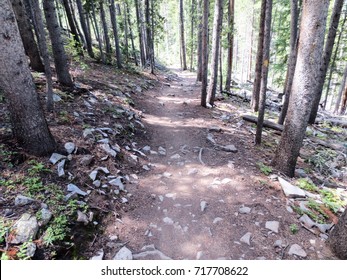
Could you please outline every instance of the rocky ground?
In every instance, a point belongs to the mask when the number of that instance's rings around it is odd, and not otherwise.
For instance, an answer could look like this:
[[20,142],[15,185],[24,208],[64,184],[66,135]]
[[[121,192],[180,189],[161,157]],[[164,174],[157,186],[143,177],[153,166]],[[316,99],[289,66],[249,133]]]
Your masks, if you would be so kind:
[[[56,114],[48,114],[49,125],[61,148],[49,158],[33,158],[22,151],[6,137],[10,128],[5,124],[1,131],[2,139],[0,173],[0,209],[2,228],[0,235],[2,258],[67,259],[327,259],[335,258],[325,244],[332,226],[336,223],[346,201],[346,151],[336,151],[320,147],[308,136],[298,163],[297,178],[289,179],[278,173],[269,165],[280,136],[273,130],[264,130],[263,146],[259,147],[253,145],[255,128],[241,119],[243,114],[249,114],[248,105],[237,97],[219,101],[214,109],[205,109],[199,106],[199,84],[195,84],[195,75],[187,72],[163,72],[155,76],[145,76],[134,73],[116,71],[109,67],[91,64],[89,71],[75,68],[77,91],[72,93],[57,90]],[[307,136],[327,135],[330,141],[346,141],[346,131],[312,126]],[[38,86],[42,86],[41,77],[36,78]],[[1,113],[6,118],[6,111],[2,108]]]

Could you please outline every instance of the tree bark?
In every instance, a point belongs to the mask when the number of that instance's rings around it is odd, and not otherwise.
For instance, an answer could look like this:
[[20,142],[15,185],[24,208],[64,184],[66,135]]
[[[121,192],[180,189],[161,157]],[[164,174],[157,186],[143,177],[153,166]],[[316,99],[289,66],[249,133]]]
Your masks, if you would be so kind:
[[340,87],[338,95],[335,106],[334,111],[335,115],[336,114],[340,111],[339,110],[341,104],[341,101],[343,93],[346,88],[347,72],[347,64],[346,64],[342,81]]
[[129,6],[127,2],[124,4],[126,5],[126,9],[128,24],[129,27],[130,39],[132,47],[132,51],[134,59],[135,65],[138,66],[138,62],[136,52],[134,41],[133,31],[132,30],[132,26],[130,18],[130,15]]
[[203,0],[203,7],[202,26],[202,30],[201,51],[201,76],[202,80],[201,91],[201,106],[205,107],[207,106],[206,102],[207,92],[207,82],[208,70],[207,72],[208,64],[208,50],[209,46],[208,39],[208,32],[209,4],[209,0]]
[[19,30],[23,43],[25,51],[28,56],[30,60],[30,64],[31,68],[35,71],[44,72],[44,66],[41,59],[38,47],[35,41],[34,35],[32,30],[32,26],[30,24],[29,18],[25,10],[24,4],[23,4],[22,0],[11,0],[12,5],[16,18]]
[[284,92],[285,99],[282,108],[279,118],[278,123],[283,124],[285,120],[287,114],[292,85],[293,83],[293,79],[295,71],[296,64],[297,58],[297,53],[298,31],[298,25],[299,15],[298,0],[291,0],[291,23],[290,48],[290,52],[288,64],[287,74]]
[[263,54],[263,58],[261,78],[260,98],[259,103],[259,107],[258,120],[256,132],[255,143],[260,146],[261,140],[264,118],[265,114],[266,98],[267,83],[269,66],[270,60],[270,53],[271,31],[272,7],[272,0],[266,0],[266,7],[265,20],[264,31]]
[[112,26],[114,37],[115,48],[116,52],[117,68],[121,69],[123,67],[122,62],[122,57],[119,42],[118,29],[116,15],[115,5],[115,1],[114,0],[110,0],[110,4],[109,8],[110,10],[110,14]]
[[293,177],[298,156],[304,138],[309,116],[312,106],[316,88],[316,81],[319,76],[319,70],[321,65],[323,50],[325,28],[329,4],[329,0],[322,0],[318,1],[308,0],[304,0],[298,47],[298,55],[297,62],[292,89],[292,94],[283,133],[272,163],[277,169],[288,176]]
[[262,0],[260,16],[259,31],[258,42],[258,46],[256,60],[255,73],[255,77],[253,85],[253,91],[252,95],[251,106],[254,112],[257,112],[259,108],[259,99],[261,80],[261,72],[263,60],[263,50],[264,32],[265,18],[266,4],[266,0]]
[[45,15],[47,27],[51,40],[55,66],[58,80],[63,86],[69,87],[73,87],[74,85],[70,75],[69,70],[67,58],[63,44],[60,27],[59,27],[55,8],[54,1],[47,0],[43,0],[43,7]]
[[340,114],[343,115],[345,113],[347,105],[347,87],[346,87],[344,92],[343,99],[341,105]]
[[228,91],[230,90],[233,60],[233,53],[234,33],[234,16],[235,4],[235,0],[229,0],[228,11],[228,25],[229,31],[227,36],[228,42],[228,47],[227,68],[227,72],[226,77],[225,90]]
[[338,258],[346,260],[347,258],[347,209],[346,209],[339,219],[338,223],[335,226],[329,236],[327,243],[332,250],[336,255]]
[[142,67],[145,67],[145,54],[143,42],[142,26],[142,22],[140,14],[140,9],[139,5],[138,0],[134,0],[135,7],[136,11],[136,15],[138,32],[139,43],[140,53],[141,63]]
[[198,49],[197,54],[198,52],[197,63],[197,81],[201,82],[202,80],[202,35],[203,29],[202,31],[203,25],[202,20],[202,0],[199,1],[198,10],[199,19],[198,32],[198,37],[197,39],[198,43],[197,47]]
[[84,35],[86,43],[86,46],[88,54],[91,58],[94,58],[94,53],[92,47],[92,41],[90,33],[87,25],[85,16],[85,12],[83,8],[81,0],[76,0],[77,7],[79,15],[81,25]]
[[55,149],[56,145],[47,125],[35,88],[35,86],[27,61],[17,25],[15,22],[15,16],[8,0],[0,0],[0,23],[1,29],[0,44],[2,47],[0,54],[0,84],[8,104],[12,126],[12,131],[14,136],[18,143],[30,153],[37,155],[46,155],[50,153]]
[[149,0],[145,0],[145,18],[146,32],[148,55],[148,59],[150,66],[150,73],[153,74],[154,74],[154,61],[153,34],[151,18],[151,12],[153,12],[153,7],[151,7],[150,2]]
[[322,94],[324,83],[330,60],[332,53],[339,22],[340,17],[344,0],[335,0],[333,11],[331,18],[330,25],[326,42],[324,51],[322,64],[320,68],[320,74],[316,82],[317,86],[316,87],[315,95],[311,110],[309,121],[309,124],[314,124],[318,111],[320,101]]
[[211,76],[209,86],[207,92],[207,101],[211,106],[214,105],[214,101],[216,93],[217,86],[218,80],[218,71],[219,55],[219,51],[220,37],[222,21],[223,11],[223,0],[216,0],[215,5],[213,29],[212,45],[211,62],[210,70]]
[[184,18],[183,0],[179,0],[179,15],[180,21],[179,19],[180,31],[180,44],[181,48],[182,64],[182,70],[187,70],[186,53],[185,37]]
[[107,24],[105,11],[104,9],[103,0],[100,0],[99,3],[100,10],[100,14],[102,26],[104,38],[105,42],[106,52],[107,61],[111,61],[112,54],[112,50],[108,33],[108,28]]
[[92,18],[94,22],[95,33],[97,38],[100,54],[102,63],[105,64],[106,64],[106,60],[103,48],[102,38],[101,37],[99,28],[96,15],[96,11],[95,6],[93,1],[91,1],[92,14]]
[[75,43],[74,45],[79,55],[83,55],[83,52],[81,48],[81,44],[77,30],[77,29],[74,22],[71,9],[68,0],[62,0],[64,6],[68,21],[70,29],[73,39]]

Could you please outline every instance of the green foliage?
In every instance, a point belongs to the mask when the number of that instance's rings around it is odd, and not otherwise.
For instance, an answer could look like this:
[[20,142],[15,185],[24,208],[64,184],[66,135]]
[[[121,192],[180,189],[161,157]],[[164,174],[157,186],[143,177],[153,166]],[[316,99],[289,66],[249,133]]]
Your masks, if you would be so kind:
[[24,179],[23,184],[26,188],[26,192],[30,195],[35,195],[44,190],[44,187],[40,177],[28,177]]
[[59,215],[51,222],[48,228],[47,228],[43,238],[43,241],[45,245],[53,245],[55,242],[64,240],[66,236],[69,231],[68,224],[68,220],[66,216],[64,215]]
[[330,170],[329,162],[333,161],[336,158],[337,154],[336,152],[330,149],[323,149],[317,152],[308,159],[306,161],[310,164],[314,166],[317,171],[324,175],[328,175]]
[[309,180],[306,178],[301,178],[297,180],[298,186],[302,189],[309,191],[318,192],[319,190],[319,188]]
[[17,256],[19,260],[27,260],[31,258],[27,255],[28,245],[32,242],[25,242],[19,246],[19,251],[18,251],[16,256]]
[[322,209],[320,204],[315,201],[311,199],[310,199],[307,205],[309,208],[317,212],[325,219],[329,219],[329,217]]
[[39,162],[35,160],[28,161],[31,166],[28,170],[29,175],[33,176],[38,175],[43,172],[51,172],[51,170],[45,167],[45,165],[41,162]]
[[336,192],[335,190],[322,189],[321,191],[320,189],[320,193],[322,196],[322,200],[325,205],[331,210],[336,213],[342,207],[346,206],[346,202],[342,200]]
[[290,226],[290,230],[292,234],[296,234],[299,230],[298,226],[296,225],[298,224],[291,224]]
[[270,167],[266,165],[262,162],[258,162],[257,165],[261,172],[266,175],[268,176],[269,175],[273,172],[273,169]]
[[10,223],[2,218],[1,216],[0,218],[0,244],[4,242],[5,242],[6,235],[7,235],[10,229]]

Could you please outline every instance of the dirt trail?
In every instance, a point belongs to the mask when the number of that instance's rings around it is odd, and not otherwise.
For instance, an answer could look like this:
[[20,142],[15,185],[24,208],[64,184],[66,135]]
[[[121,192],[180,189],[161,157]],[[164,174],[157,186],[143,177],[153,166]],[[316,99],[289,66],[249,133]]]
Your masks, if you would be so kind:
[[[147,151],[150,170],[137,175],[135,182],[127,187],[132,196],[129,204],[137,205],[122,217],[122,222],[110,223],[105,231],[110,235],[117,234],[133,252],[139,252],[143,246],[152,244],[165,255],[173,259],[293,259],[297,256],[288,255],[289,245],[298,244],[306,251],[308,259],[324,259],[324,245],[320,238],[302,229],[295,235],[290,232],[290,225],[299,223],[294,213],[287,212],[285,199],[276,182],[272,182],[265,176],[259,173],[254,156],[253,138],[245,126],[241,127],[236,117],[234,122],[224,123],[220,120],[220,116],[226,113],[219,106],[215,109],[205,109],[200,106],[199,93],[200,87],[196,83],[193,74],[178,72],[179,78],[175,81],[170,82],[170,86],[163,84],[160,89],[149,91],[135,101],[137,107],[143,110],[143,122],[146,126],[148,141],[138,141],[138,149],[148,145],[152,152]],[[212,134],[217,143],[223,145],[234,144],[238,150],[237,154],[216,149],[206,139],[208,132]],[[279,221],[278,234],[266,228],[265,224],[270,221]],[[166,155],[155,154],[160,146],[166,149]],[[209,132],[208,128],[219,126],[221,131],[214,129]],[[275,241],[282,242],[282,246],[274,247]],[[269,182],[262,185],[261,180]],[[227,113],[232,116],[232,112]]]

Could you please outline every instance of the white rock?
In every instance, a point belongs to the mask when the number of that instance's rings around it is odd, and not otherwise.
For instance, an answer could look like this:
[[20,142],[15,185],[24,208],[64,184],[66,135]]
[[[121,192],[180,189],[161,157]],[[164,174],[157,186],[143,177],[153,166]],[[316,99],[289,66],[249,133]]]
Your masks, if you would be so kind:
[[220,146],[223,151],[235,153],[239,151],[238,150],[234,145],[227,145],[225,146]]
[[86,196],[87,194],[87,193],[78,188],[76,185],[72,184],[68,184],[67,189],[70,192],[78,194],[82,196]]
[[150,171],[150,169],[148,165],[143,165],[142,168],[147,171]]
[[101,181],[99,180],[95,180],[93,183],[94,186],[96,187],[100,187],[101,185]]
[[239,213],[242,214],[247,214],[251,212],[251,208],[247,207],[240,207],[239,209]]
[[176,159],[180,159],[181,156],[179,154],[175,154],[170,157],[170,158],[175,160]]
[[111,148],[109,144],[101,144],[100,146],[108,155],[114,157],[114,159],[117,155],[117,152]]
[[296,255],[300,257],[304,257],[303,258],[307,256],[307,254],[301,246],[297,244],[293,244],[290,248],[288,254],[291,255]]
[[276,233],[278,233],[279,227],[279,222],[277,221],[267,221],[265,225],[266,228]]
[[165,172],[161,175],[164,177],[168,178],[172,177],[172,174],[168,172]]
[[198,251],[196,255],[196,260],[200,260],[201,259],[203,255],[203,251]]
[[10,244],[18,244],[27,242],[31,240],[34,240],[38,231],[39,227],[36,217],[28,213],[24,213],[18,221],[17,220],[11,230],[11,234],[12,238],[9,241]]
[[128,199],[124,197],[121,198],[121,203],[126,204],[124,203],[128,203]]
[[97,251],[96,255],[90,258],[90,260],[102,260],[104,256],[104,251],[103,249],[99,249],[101,250]]
[[166,216],[163,220],[164,223],[169,225],[173,225],[174,223],[174,222],[171,218],[167,217]]
[[59,177],[63,177],[65,175],[65,171],[64,168],[66,160],[64,159],[58,163],[57,167],[58,175]]
[[213,220],[213,224],[215,224],[221,221],[223,221],[223,218],[218,217]]
[[278,179],[286,196],[292,198],[305,198],[306,196],[305,192],[301,189],[300,188],[293,185],[282,178],[280,177],[278,177]]
[[147,145],[148,146],[143,147],[142,150],[143,152],[148,153],[151,151],[151,147]]
[[216,140],[215,142],[213,135],[210,133],[208,133],[207,138],[208,142],[209,142],[214,145],[216,144]]
[[94,170],[96,171],[102,171],[102,172],[107,175],[111,172],[105,167],[99,167]]
[[189,172],[186,174],[190,175],[194,175],[198,173],[198,169],[197,168],[193,168],[187,171]]
[[93,171],[89,174],[90,179],[93,181],[95,181],[97,177],[98,171],[95,170]]
[[67,142],[64,146],[64,147],[69,154],[72,154],[76,148],[75,144],[71,142]]
[[283,243],[282,240],[276,240],[274,243],[274,247],[277,248],[277,247],[281,248]]
[[121,248],[114,257],[113,260],[133,260],[133,257],[132,253],[128,248],[124,246],[124,247]]
[[166,149],[160,146],[158,149],[158,153],[161,155],[166,156]]
[[89,220],[87,215],[79,210],[77,210],[77,216],[78,214],[77,221],[78,222],[80,222],[85,224],[86,226],[89,222]]
[[62,159],[64,159],[67,157],[63,155],[55,153],[53,153],[50,158],[49,161],[54,165]]
[[84,129],[83,134],[83,138],[90,138],[88,137],[92,138],[95,136],[93,135],[94,129],[91,129],[87,128],[88,129]]
[[165,197],[170,198],[172,198],[174,201],[176,198],[177,194],[175,193],[169,193],[165,195]]
[[250,242],[252,234],[251,232],[247,232],[246,234],[241,237],[240,242],[248,244],[250,247]]
[[200,203],[200,207],[202,212],[206,209],[207,205],[207,202],[205,201],[201,201]]
[[120,189],[118,190],[124,191],[125,189],[125,187],[123,183],[122,182],[121,177],[117,177],[117,178],[110,181],[109,182],[110,185],[116,186]]

